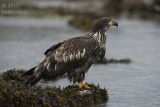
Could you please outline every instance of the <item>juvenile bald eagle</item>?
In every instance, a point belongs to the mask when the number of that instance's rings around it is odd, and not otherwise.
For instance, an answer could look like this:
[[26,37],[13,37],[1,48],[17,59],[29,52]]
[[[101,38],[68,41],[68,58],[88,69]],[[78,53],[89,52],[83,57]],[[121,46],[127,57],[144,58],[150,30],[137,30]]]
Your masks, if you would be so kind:
[[33,85],[37,83],[41,78],[53,79],[66,73],[69,80],[74,83],[78,81],[78,85],[81,89],[84,85],[84,87],[89,88],[88,84],[83,85],[83,81],[85,76],[85,74],[89,69],[95,59],[100,58],[101,60],[105,56],[105,52],[106,48],[105,48],[107,33],[106,33],[110,26],[115,25],[113,26],[118,26],[118,23],[108,18],[104,17],[101,18],[96,20],[95,19],[91,32],[88,33],[83,36],[76,37],[65,40],[54,45],[47,49],[44,55],[46,55],[45,59],[37,66],[31,69],[25,73],[25,75],[29,75],[29,79],[24,83],[26,84]]

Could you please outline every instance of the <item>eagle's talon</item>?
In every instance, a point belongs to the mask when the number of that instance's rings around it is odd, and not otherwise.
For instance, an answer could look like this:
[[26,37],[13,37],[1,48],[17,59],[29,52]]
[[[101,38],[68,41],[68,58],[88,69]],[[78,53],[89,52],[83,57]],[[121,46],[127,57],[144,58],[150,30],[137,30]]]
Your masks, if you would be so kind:
[[90,88],[86,82],[84,86],[84,87],[88,89],[90,89]]
[[86,82],[84,86],[83,82],[78,82],[78,87],[80,88],[84,88],[82,87],[89,89],[90,89],[90,88]]
[[78,82],[78,87],[81,88],[84,86],[83,83],[84,82]]

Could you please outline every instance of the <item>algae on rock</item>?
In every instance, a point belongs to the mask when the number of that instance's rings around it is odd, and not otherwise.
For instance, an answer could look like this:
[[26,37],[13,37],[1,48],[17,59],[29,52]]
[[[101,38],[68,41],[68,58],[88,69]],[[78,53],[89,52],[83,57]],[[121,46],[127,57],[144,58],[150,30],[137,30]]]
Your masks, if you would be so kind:
[[43,88],[40,86],[35,86],[29,87],[31,86],[25,86],[24,83],[26,79],[27,78],[23,76],[26,71],[24,70],[18,70],[12,69],[14,70],[8,70],[7,72],[1,73],[0,78],[0,106],[80,106],[91,105],[95,104],[106,103],[108,100],[108,94],[106,89],[102,89],[98,87],[100,86],[95,86],[94,84],[90,84],[91,89],[89,89],[89,94],[88,93],[84,94],[81,94],[82,91],[88,90],[88,89],[83,88],[81,89],[76,86],[71,85],[61,89],[60,87],[48,87]]

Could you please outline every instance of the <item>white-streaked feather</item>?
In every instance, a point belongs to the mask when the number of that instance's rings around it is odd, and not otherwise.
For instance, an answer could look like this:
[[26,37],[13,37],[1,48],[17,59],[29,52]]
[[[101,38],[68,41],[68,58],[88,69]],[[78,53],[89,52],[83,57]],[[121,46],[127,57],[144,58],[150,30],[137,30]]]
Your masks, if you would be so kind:
[[50,66],[50,63],[48,63],[47,68],[48,70]]
[[73,56],[72,53],[69,55],[70,61],[71,61]]

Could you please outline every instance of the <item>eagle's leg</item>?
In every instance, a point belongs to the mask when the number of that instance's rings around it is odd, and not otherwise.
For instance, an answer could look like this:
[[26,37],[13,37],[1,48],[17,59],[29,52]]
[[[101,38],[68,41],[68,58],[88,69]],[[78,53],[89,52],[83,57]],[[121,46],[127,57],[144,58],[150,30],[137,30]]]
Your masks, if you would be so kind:
[[83,82],[78,82],[78,87],[81,88],[83,87]]
[[84,87],[89,89],[90,88],[87,83],[84,85],[83,82],[78,82],[78,87],[81,88],[84,86]]

